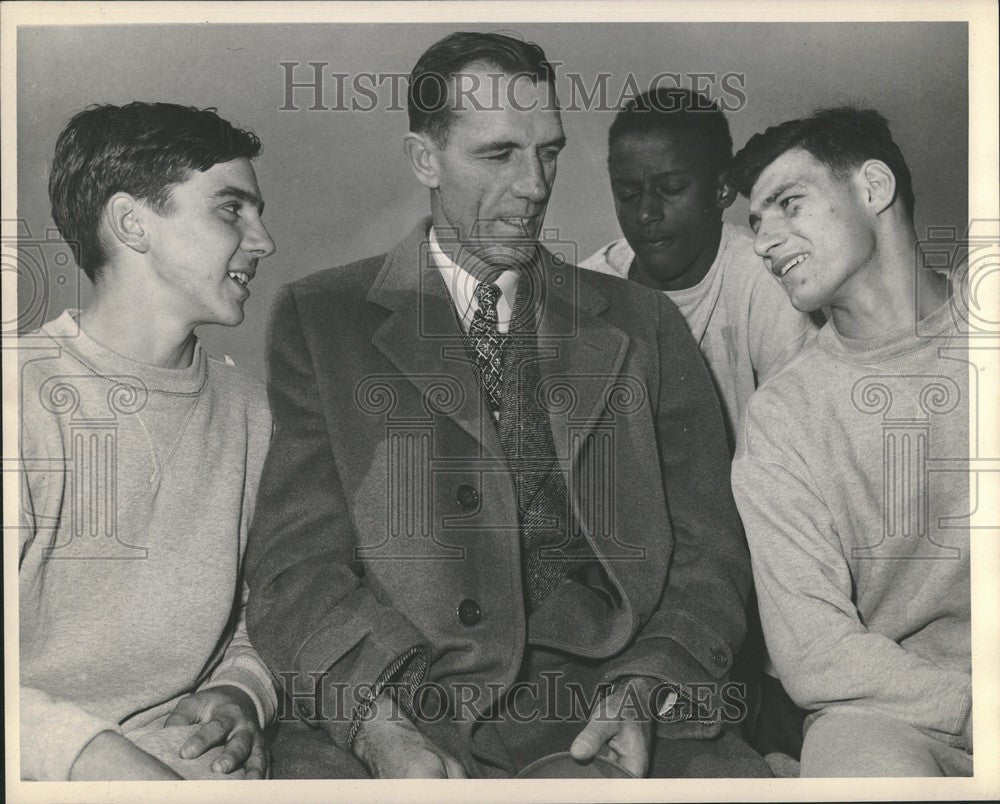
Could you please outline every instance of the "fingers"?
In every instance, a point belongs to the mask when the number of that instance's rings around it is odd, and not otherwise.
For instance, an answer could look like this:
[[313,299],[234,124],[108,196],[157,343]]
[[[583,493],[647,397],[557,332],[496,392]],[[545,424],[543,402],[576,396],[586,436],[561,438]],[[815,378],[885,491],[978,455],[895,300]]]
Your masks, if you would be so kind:
[[190,725],[196,723],[200,718],[200,707],[195,696],[189,695],[180,700],[174,710],[169,716],[164,723],[164,727],[183,725]]
[[242,767],[247,779],[263,779],[267,768],[266,755],[263,749],[263,740],[259,730],[252,728],[240,728],[233,732],[226,744],[224,750],[212,764],[211,769],[218,773],[229,773],[234,770]]
[[[402,773],[397,775],[403,778],[419,779],[438,778],[448,778],[448,773],[445,761],[437,755],[429,751],[424,751],[417,757],[406,763]],[[398,774],[390,773],[386,775],[391,778]]]
[[621,731],[610,741],[610,747],[617,753],[619,763],[635,776],[641,778],[645,776],[648,766],[649,744],[642,726],[633,722],[622,723]]
[[592,719],[577,736],[570,747],[570,753],[575,760],[584,762],[592,760],[606,743],[617,731],[619,723],[615,721],[600,719]]
[[229,733],[233,731],[237,721],[232,715],[217,710],[213,718],[204,725],[182,745],[180,752],[181,758],[190,759],[201,755],[209,748],[221,743]]
[[265,749],[263,735],[257,732],[253,741],[253,746],[249,757],[244,765],[245,779],[266,779],[268,774],[269,759],[267,751]]

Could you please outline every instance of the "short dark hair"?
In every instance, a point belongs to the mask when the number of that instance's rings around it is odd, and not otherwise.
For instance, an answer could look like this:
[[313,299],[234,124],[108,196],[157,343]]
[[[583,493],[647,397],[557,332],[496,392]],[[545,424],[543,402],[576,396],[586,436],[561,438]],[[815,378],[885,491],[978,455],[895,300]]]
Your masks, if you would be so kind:
[[632,134],[680,133],[703,148],[707,158],[706,166],[715,171],[725,171],[732,156],[732,140],[728,122],[717,104],[705,95],[689,89],[663,87],[648,91],[629,101],[618,113],[609,130],[608,137],[608,153],[618,140]]
[[876,110],[844,106],[818,110],[808,117],[784,122],[752,137],[733,159],[728,179],[742,195],[749,197],[753,186],[765,168],[786,151],[796,148],[804,149],[835,173],[843,174],[870,159],[879,159],[888,166],[896,179],[897,193],[912,220],[915,202],[910,171],[898,146],[892,138],[887,120]]
[[478,64],[501,71],[505,75],[525,75],[536,81],[543,80],[554,86],[555,72],[539,45],[499,33],[455,32],[436,42],[422,54],[411,72],[408,87],[408,110],[410,131],[429,134],[439,146],[445,144],[453,118],[450,88],[451,80],[465,68]]
[[127,192],[163,212],[169,209],[170,190],[192,171],[204,171],[216,164],[239,158],[254,159],[261,151],[261,142],[251,131],[239,129],[217,115],[215,108],[201,109],[166,103],[133,102],[122,106],[94,105],[74,115],[58,138],[48,186],[53,219],[65,241],[78,247],[78,264],[92,281],[96,279],[107,258],[98,230],[105,202],[116,192]]

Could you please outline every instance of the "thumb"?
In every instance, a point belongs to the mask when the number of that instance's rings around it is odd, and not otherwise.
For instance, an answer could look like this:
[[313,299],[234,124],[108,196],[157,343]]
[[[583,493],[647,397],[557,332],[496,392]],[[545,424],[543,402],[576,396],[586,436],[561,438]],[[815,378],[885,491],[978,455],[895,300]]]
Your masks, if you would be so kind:
[[164,727],[183,725],[190,725],[198,722],[198,708],[196,702],[192,700],[192,696],[187,696],[178,703],[174,710],[169,716],[164,723]]
[[588,761],[594,758],[601,749],[609,737],[609,723],[591,720],[587,725],[577,736],[570,747],[570,752],[573,758],[578,761]]

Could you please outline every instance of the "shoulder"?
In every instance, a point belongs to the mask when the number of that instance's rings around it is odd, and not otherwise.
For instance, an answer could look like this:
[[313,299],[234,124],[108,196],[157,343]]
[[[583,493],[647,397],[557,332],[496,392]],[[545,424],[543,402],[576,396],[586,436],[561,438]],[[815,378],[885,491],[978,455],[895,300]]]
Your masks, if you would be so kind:
[[237,366],[231,359],[214,355],[206,352],[207,370],[208,375],[207,382],[213,393],[227,402],[229,406],[245,411],[249,421],[265,423],[270,427],[270,416],[265,383],[249,372]]
[[688,333],[687,325],[674,302],[663,292],[623,278],[615,274],[578,270],[578,280],[582,286],[591,288],[599,293],[607,300],[609,307],[605,314],[615,320],[616,324],[628,331],[636,329],[644,330],[650,324],[656,327],[665,326],[669,331],[678,326],[682,332]]
[[779,431],[787,435],[791,429],[804,429],[815,416],[815,411],[824,396],[824,384],[828,382],[832,368],[829,355],[817,346],[814,338],[782,368],[755,391],[747,405],[743,428],[750,435],[767,436]]
[[252,398],[266,397],[265,384],[259,379],[248,371],[240,367],[228,356],[218,356],[206,351],[205,356],[208,363],[210,382],[217,382],[234,393]]
[[724,284],[731,294],[742,296],[760,286],[767,292],[772,290],[784,296],[784,291],[767,270],[762,259],[754,250],[754,237],[751,231],[746,227],[725,223],[723,227],[723,244],[717,259],[724,276]]
[[634,254],[625,239],[621,238],[608,244],[584,260],[580,262],[579,267],[589,271],[615,275],[623,278],[627,278]]
[[268,328],[271,334],[287,333],[288,328],[297,329],[302,321],[329,323],[355,317],[360,312],[368,309],[368,295],[382,268],[388,255],[382,254],[343,265],[321,270],[284,285],[280,288],[272,305]]
[[346,264],[317,271],[285,285],[283,291],[298,298],[319,294],[340,295],[357,293],[366,294],[386,260],[387,252]]
[[71,357],[67,348],[71,341],[72,335],[56,326],[65,319],[65,315],[36,330],[18,335],[16,339],[18,372],[21,399],[25,400],[25,390],[30,387],[37,388],[50,379],[70,373],[77,373],[81,368],[78,362]]

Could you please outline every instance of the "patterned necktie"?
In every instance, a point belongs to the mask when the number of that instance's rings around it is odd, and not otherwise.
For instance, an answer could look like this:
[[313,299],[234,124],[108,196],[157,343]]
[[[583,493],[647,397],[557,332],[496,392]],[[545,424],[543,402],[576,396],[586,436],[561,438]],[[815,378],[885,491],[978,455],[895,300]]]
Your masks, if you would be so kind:
[[475,297],[479,305],[470,324],[468,338],[476,371],[491,410],[495,416],[499,412],[501,405],[503,351],[509,339],[509,335],[498,332],[497,303],[501,294],[500,288],[494,283],[481,282],[475,290]]

